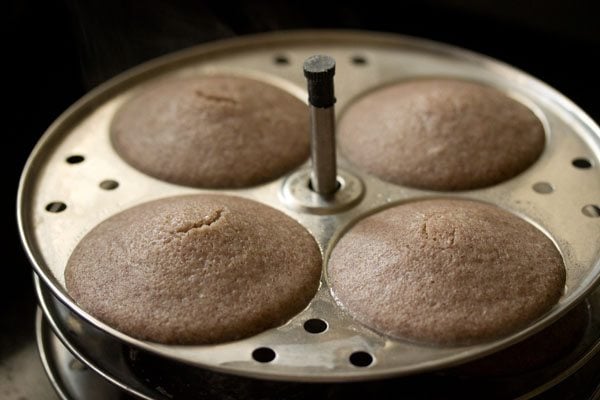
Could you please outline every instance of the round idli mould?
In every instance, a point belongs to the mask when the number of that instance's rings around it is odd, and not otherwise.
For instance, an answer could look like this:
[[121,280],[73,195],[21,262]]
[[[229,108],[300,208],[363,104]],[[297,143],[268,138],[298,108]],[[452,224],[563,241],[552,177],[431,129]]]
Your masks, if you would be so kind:
[[370,215],[352,226],[337,242],[331,253],[328,264],[328,281],[337,300],[356,320],[381,333],[399,339],[437,345],[468,345],[493,340],[515,332],[542,316],[558,302],[564,290],[566,273],[562,257],[552,240],[528,222],[496,206],[474,201],[449,199],[432,199],[401,204]]
[[319,287],[322,259],[318,245],[308,231],[293,219],[272,208],[250,200],[224,195],[190,195],[160,199],[139,205],[116,214],[93,228],[79,243],[69,259],[65,272],[65,280],[68,293],[81,308],[110,326],[135,338],[169,344],[210,344],[226,342],[251,336],[284,323],[307,306]]
[[306,105],[296,97],[277,87],[257,80],[236,76],[200,76],[167,80],[145,87],[135,96],[124,103],[114,116],[110,128],[111,142],[117,153],[129,164],[143,173],[165,181],[186,186],[206,188],[236,188],[252,186],[270,181],[283,175],[305,162],[309,154],[309,131]]
[[544,150],[546,138],[544,124],[530,108],[493,87],[473,82],[453,79],[436,78],[401,82],[382,87],[363,96],[350,105],[341,118],[339,126],[339,138],[341,154],[357,167],[385,181],[421,189],[443,191],[470,190],[491,186],[512,178],[524,171],[538,159]]

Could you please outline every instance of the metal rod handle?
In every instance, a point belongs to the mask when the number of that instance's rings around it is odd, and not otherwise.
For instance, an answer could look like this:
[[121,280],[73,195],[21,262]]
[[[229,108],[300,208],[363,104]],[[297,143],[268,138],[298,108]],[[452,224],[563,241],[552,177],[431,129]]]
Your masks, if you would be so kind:
[[307,59],[304,63],[304,74],[307,79],[311,125],[311,159],[312,163],[311,184],[313,190],[323,196],[330,196],[338,189],[335,141],[335,114],[334,105],[336,100],[334,94],[335,59],[324,55],[315,55]]

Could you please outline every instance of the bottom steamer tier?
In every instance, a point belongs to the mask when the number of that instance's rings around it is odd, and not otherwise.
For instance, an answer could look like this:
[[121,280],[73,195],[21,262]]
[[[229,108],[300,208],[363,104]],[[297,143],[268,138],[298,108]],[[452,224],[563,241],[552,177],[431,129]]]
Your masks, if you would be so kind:
[[[58,393],[65,399],[89,398],[86,391],[109,396],[100,398],[138,398],[158,400],[175,399],[332,399],[363,398],[388,394],[408,399],[488,398],[492,399],[529,398],[545,393],[583,369],[582,378],[577,378],[578,386],[569,390],[592,390],[592,385],[597,379],[598,354],[600,350],[600,290],[596,290],[576,309],[565,317],[569,319],[563,326],[575,329],[567,335],[568,346],[558,346],[554,357],[522,356],[528,347],[539,348],[535,340],[548,342],[557,338],[556,332],[544,336],[546,332],[498,353],[451,369],[405,377],[354,383],[310,383],[273,381],[235,376],[198,368],[131,347],[90,326],[82,331],[82,324],[87,324],[56,299],[35,276],[37,294],[45,317],[38,320],[38,343],[47,372]],[[85,368],[78,368],[78,364],[75,358],[85,364]],[[533,358],[544,363],[529,362]]]

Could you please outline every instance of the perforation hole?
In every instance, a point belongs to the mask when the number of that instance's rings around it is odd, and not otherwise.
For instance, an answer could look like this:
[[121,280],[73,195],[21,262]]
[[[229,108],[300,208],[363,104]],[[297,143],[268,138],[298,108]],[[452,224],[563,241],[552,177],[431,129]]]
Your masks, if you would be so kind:
[[275,55],[273,59],[274,64],[282,66],[289,65],[290,63],[290,61],[288,57],[282,54],[277,54],[279,55]]
[[350,363],[355,366],[358,367],[366,367],[370,366],[373,362],[373,356],[370,354],[366,352],[362,351],[358,351],[353,353],[352,353],[349,358]]
[[368,64],[368,60],[364,56],[360,55],[355,55],[351,57],[351,60],[352,64],[359,66],[364,66]]
[[327,322],[321,319],[314,318],[316,319],[310,319],[306,321],[305,320],[304,326],[303,324],[305,330],[310,333],[315,334],[321,333],[327,330],[328,326]]
[[112,190],[116,189],[119,185],[119,184],[117,181],[113,180],[104,180],[99,184],[100,188],[104,189],[105,190]]
[[55,213],[59,213],[63,211],[67,208],[66,204],[62,202],[52,202],[47,204],[45,208],[47,212]]
[[572,165],[577,168],[580,169],[588,169],[592,167],[592,163],[587,159],[583,158],[577,158],[572,161]]
[[600,206],[589,204],[591,205],[587,205],[582,208],[582,213],[586,216],[592,218],[596,218],[600,217]]
[[72,155],[66,158],[66,162],[70,164],[77,164],[83,162],[85,159],[86,158],[80,155]]
[[255,349],[252,354],[252,358],[256,361],[263,363],[268,363],[274,360],[276,356],[276,354],[274,350],[270,348],[266,347],[261,347],[256,349]]
[[554,188],[550,183],[546,182],[536,182],[532,187],[535,192],[542,194],[549,194],[553,192]]

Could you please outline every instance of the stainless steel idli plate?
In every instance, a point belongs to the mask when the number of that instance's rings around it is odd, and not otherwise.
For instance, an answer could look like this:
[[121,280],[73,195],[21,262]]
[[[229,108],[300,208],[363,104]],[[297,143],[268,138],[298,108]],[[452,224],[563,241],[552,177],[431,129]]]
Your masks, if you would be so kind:
[[[520,71],[492,59],[460,49],[428,41],[387,34],[329,31],[307,31],[266,34],[207,44],[170,55],[139,66],[98,87],[72,106],[48,129],[31,154],[22,177],[18,197],[18,216],[21,236],[36,271],[56,296],[80,317],[113,338],[155,354],[200,367],[258,378],[306,381],[342,381],[381,378],[443,368],[488,354],[526,337],[560,317],[590,293],[600,276],[600,129],[581,109],[552,88]],[[274,84],[305,100],[305,83],[301,66],[304,59],[321,52],[337,59],[336,88],[338,118],[352,101],[374,88],[396,81],[439,76],[473,80],[492,85],[530,107],[540,118],[546,129],[547,145],[540,159],[526,171],[511,180],[485,189],[446,193],[418,190],[382,182],[339,159],[340,168],[361,181],[364,192],[358,204],[326,215],[292,205],[283,188],[286,177],[255,187],[239,190],[200,190],[159,181],[132,168],[116,154],[109,141],[109,125],[116,110],[145,84],[164,79],[218,73],[229,73],[252,77]],[[308,307],[284,325],[240,341],[211,346],[171,346],[137,340],[115,330],[81,310],[65,292],[63,274],[69,255],[80,239],[98,223],[126,208],[157,198],[190,193],[227,193],[256,200],[281,210],[304,225],[317,239],[325,259],[320,289]],[[333,299],[326,280],[327,258],[337,238],[354,222],[377,209],[405,201],[433,197],[465,198],[493,203],[533,223],[553,240],[564,257],[567,273],[566,291],[557,305],[525,329],[498,340],[474,346],[444,347],[416,344],[383,336],[353,320]],[[304,325],[309,318],[326,321],[327,329],[319,334],[306,332]],[[272,362],[258,362],[252,357],[255,349],[267,347],[276,354]],[[356,351],[373,361],[367,366],[357,366],[349,360]]]

